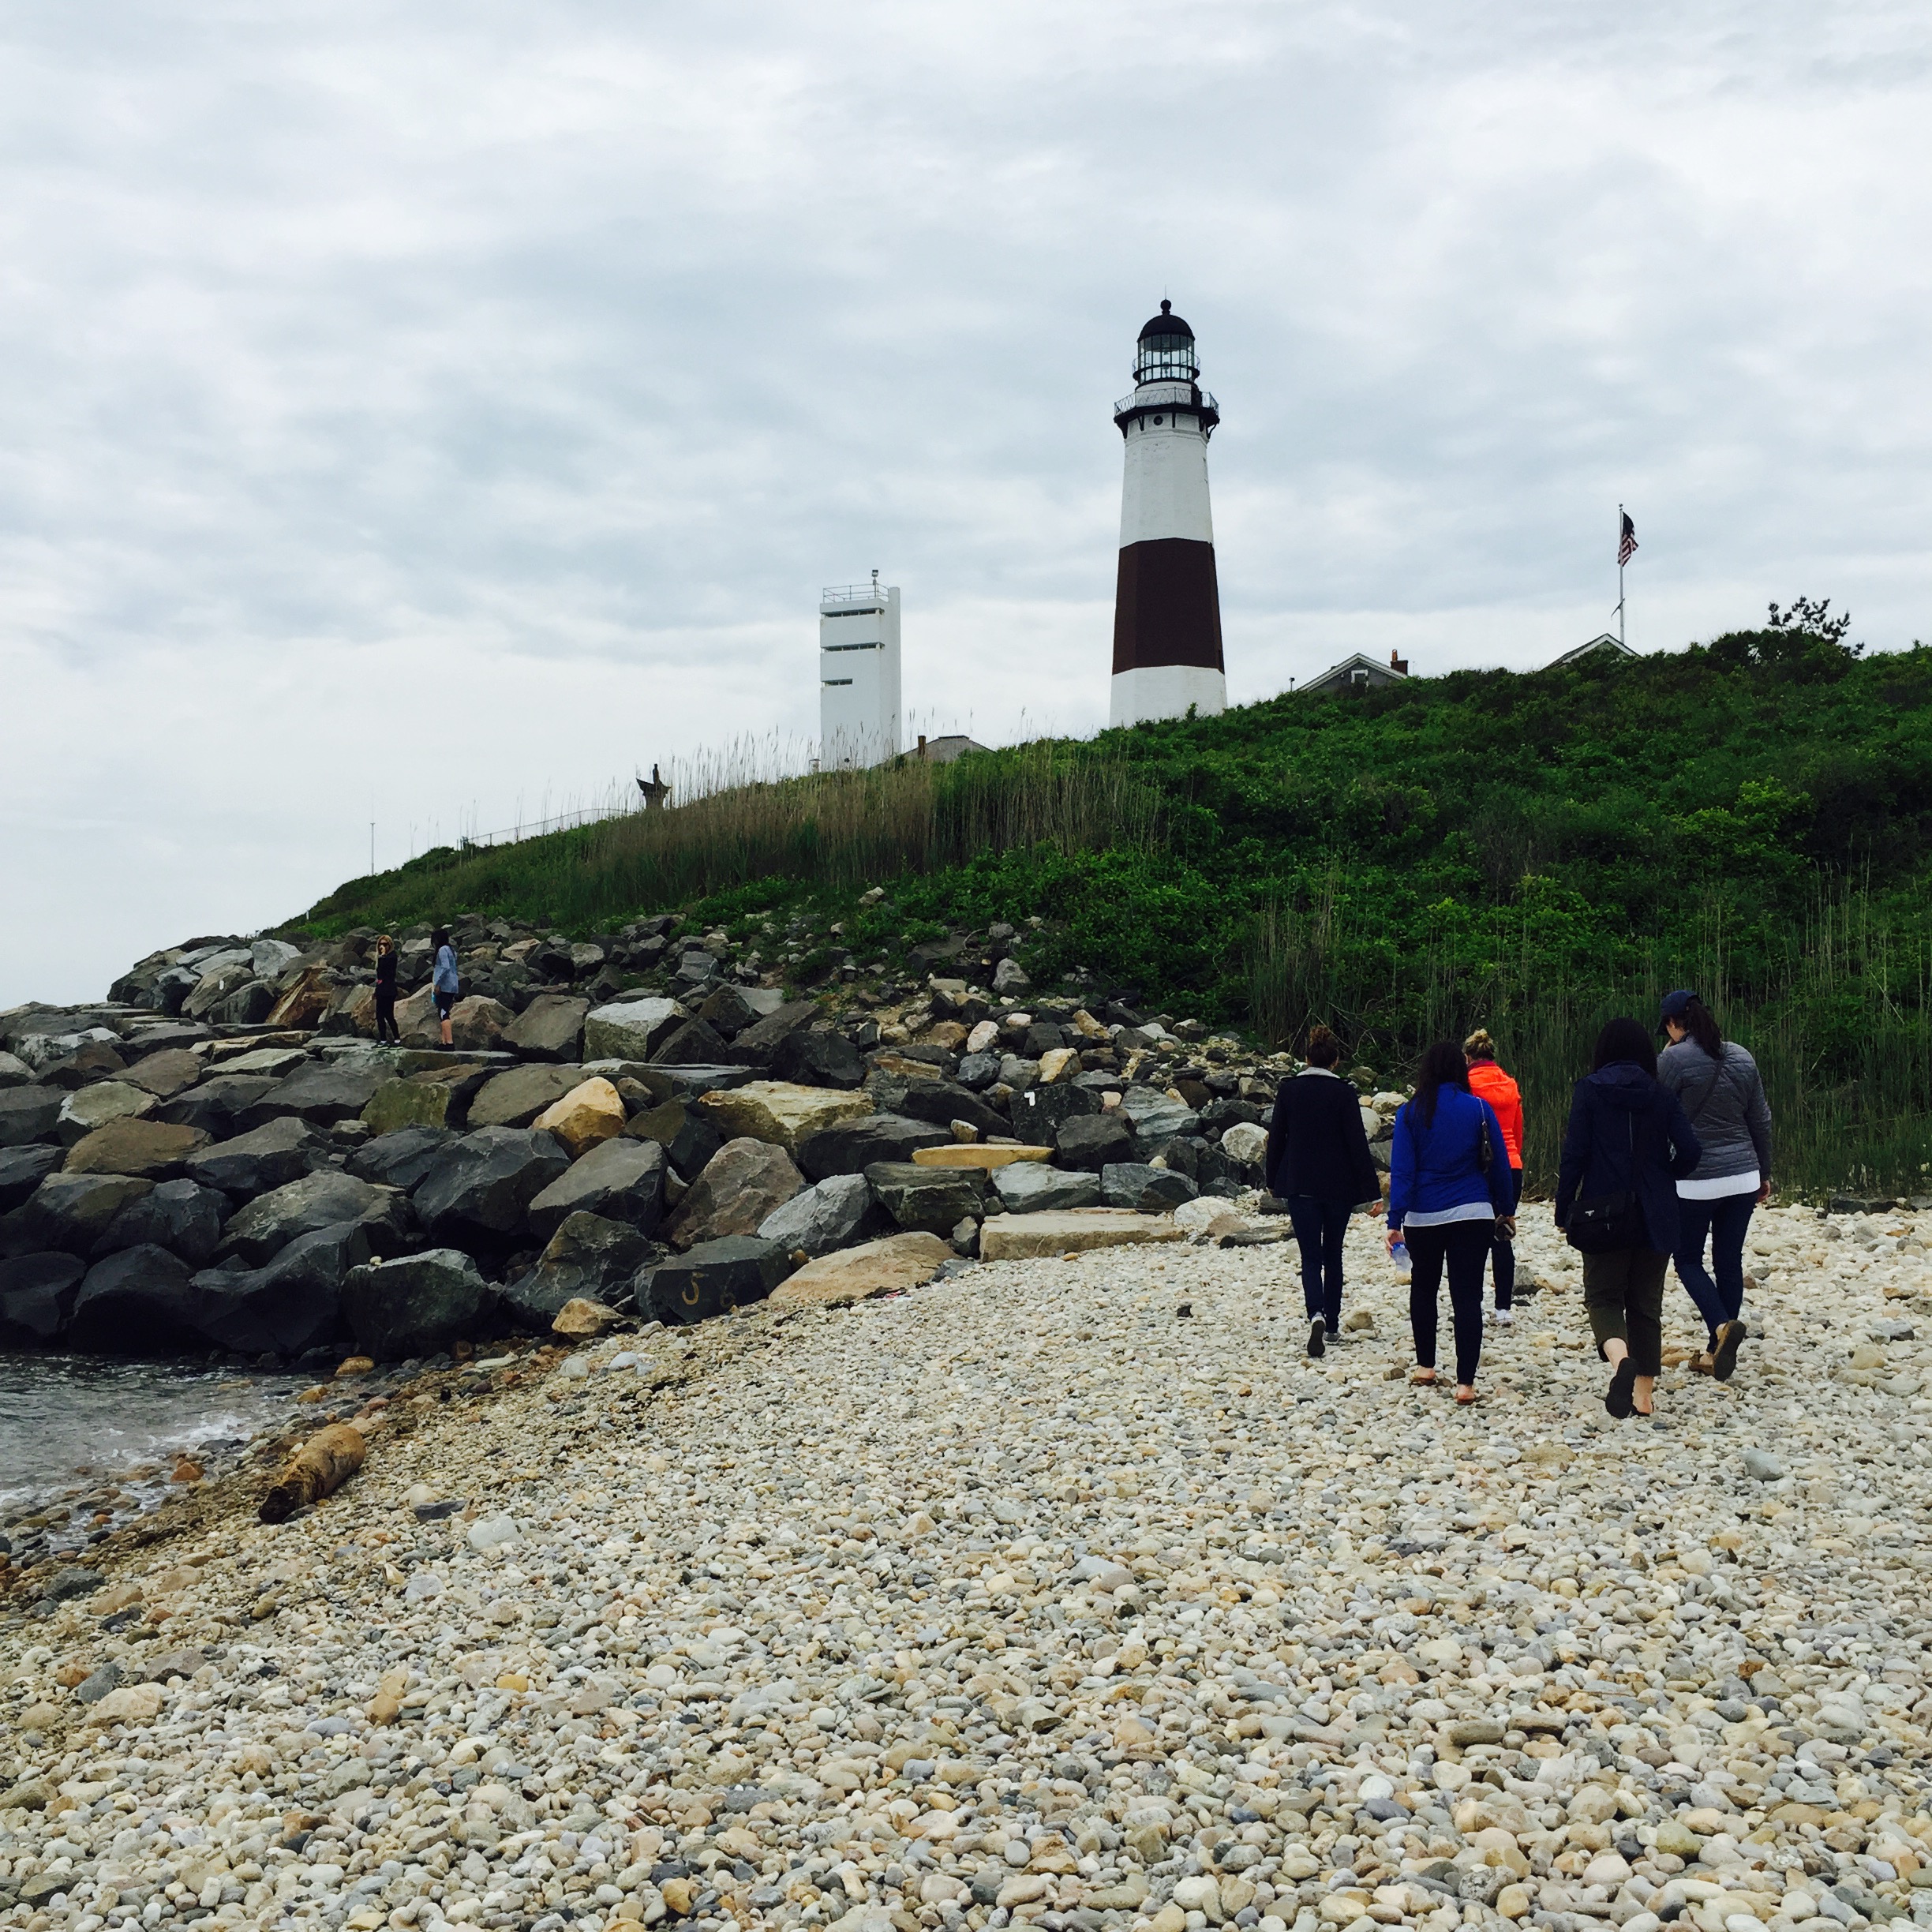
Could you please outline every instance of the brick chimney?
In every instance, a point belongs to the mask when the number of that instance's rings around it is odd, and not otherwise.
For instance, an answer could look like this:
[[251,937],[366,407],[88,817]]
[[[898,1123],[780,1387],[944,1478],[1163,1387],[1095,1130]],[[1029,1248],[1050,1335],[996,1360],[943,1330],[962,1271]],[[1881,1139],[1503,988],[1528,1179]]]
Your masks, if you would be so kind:
[[1390,660],[1391,669],[1402,675],[1407,675],[1409,669],[1408,660],[1402,657],[1392,649]]

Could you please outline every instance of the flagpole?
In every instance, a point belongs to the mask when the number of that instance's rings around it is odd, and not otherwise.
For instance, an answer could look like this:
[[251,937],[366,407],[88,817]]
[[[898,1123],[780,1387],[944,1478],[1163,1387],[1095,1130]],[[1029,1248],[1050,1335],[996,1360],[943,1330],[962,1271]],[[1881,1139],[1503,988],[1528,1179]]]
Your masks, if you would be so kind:
[[1627,649],[1625,630],[1624,585],[1624,564],[1623,549],[1623,528],[1625,506],[1619,501],[1618,525],[1619,588],[1619,594],[1618,608],[1619,623],[1619,643]]

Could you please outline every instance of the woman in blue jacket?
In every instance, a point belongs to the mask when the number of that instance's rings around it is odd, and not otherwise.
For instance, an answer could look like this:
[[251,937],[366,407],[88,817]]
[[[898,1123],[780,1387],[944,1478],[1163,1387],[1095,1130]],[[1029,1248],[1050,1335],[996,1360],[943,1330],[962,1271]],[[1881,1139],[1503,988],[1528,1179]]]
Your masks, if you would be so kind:
[[1509,1161],[1500,1121],[1488,1103],[1470,1093],[1466,1058],[1453,1042],[1440,1042],[1427,1049],[1419,1069],[1415,1094],[1395,1116],[1388,1209],[1389,1245],[1405,1236],[1411,1259],[1410,1312],[1419,1383],[1435,1383],[1440,1282],[1447,1267],[1455,1332],[1457,1402],[1473,1402],[1483,1331],[1483,1286],[1487,1260],[1500,1227],[1513,1238]]
[[453,1044],[451,1015],[459,995],[459,983],[457,959],[447,930],[438,927],[431,934],[434,957],[432,985],[432,998],[440,1022],[441,1044],[447,1049]]
[[[1675,1182],[1697,1170],[1702,1149],[1676,1095],[1657,1079],[1657,1054],[1650,1035],[1634,1018],[1608,1022],[1597,1039],[1592,1074],[1576,1082],[1560,1159],[1554,1218],[1582,1252],[1585,1305],[1601,1356],[1613,1369],[1604,1406],[1615,1418],[1652,1413],[1655,1378],[1661,1371],[1662,1299],[1666,1262],[1679,1240],[1679,1208]],[[1586,1245],[1579,1208],[1603,1223]]]

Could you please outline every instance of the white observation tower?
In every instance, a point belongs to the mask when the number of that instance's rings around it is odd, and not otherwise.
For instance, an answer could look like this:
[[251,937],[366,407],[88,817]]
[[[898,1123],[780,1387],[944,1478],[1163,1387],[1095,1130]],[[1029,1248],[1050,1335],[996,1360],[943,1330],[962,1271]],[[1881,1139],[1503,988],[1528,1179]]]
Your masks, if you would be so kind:
[[1192,706],[1200,716],[1219,713],[1226,709],[1226,686],[1207,466],[1207,443],[1220,419],[1215,399],[1200,388],[1194,333],[1166,301],[1140,333],[1135,365],[1136,391],[1116,405],[1114,419],[1125,440],[1125,475],[1114,627],[1110,721],[1115,726],[1185,715]]
[[882,588],[875,570],[869,584],[828,586],[822,593],[820,607],[821,769],[870,767],[897,754],[900,746],[900,592],[897,587]]

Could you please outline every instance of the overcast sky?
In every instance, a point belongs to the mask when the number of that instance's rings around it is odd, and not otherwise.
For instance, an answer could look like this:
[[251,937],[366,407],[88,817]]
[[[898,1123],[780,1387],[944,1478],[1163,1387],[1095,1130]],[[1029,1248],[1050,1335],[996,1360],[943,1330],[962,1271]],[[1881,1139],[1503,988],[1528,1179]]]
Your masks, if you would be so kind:
[[797,745],[816,729],[816,593],[877,567],[904,589],[908,727],[999,741],[1105,721],[1121,455],[1110,407],[1129,388],[1133,339],[1164,292],[1193,325],[1224,417],[1210,455],[1231,696],[1264,697],[1354,650],[1404,652],[1415,670],[1541,662],[1612,622],[1616,505],[1630,504],[1642,546],[1629,575],[1631,642],[1658,650],[1757,620],[1770,598],[1832,596],[1875,650],[1932,635],[1926,354],[1932,335],[1932,15],[1906,3],[1273,4],[775,5],[291,0],[277,7],[77,0],[0,18],[0,1002],[90,997],[153,946],[281,919],[368,867],[456,832],[507,825],[737,737]]

